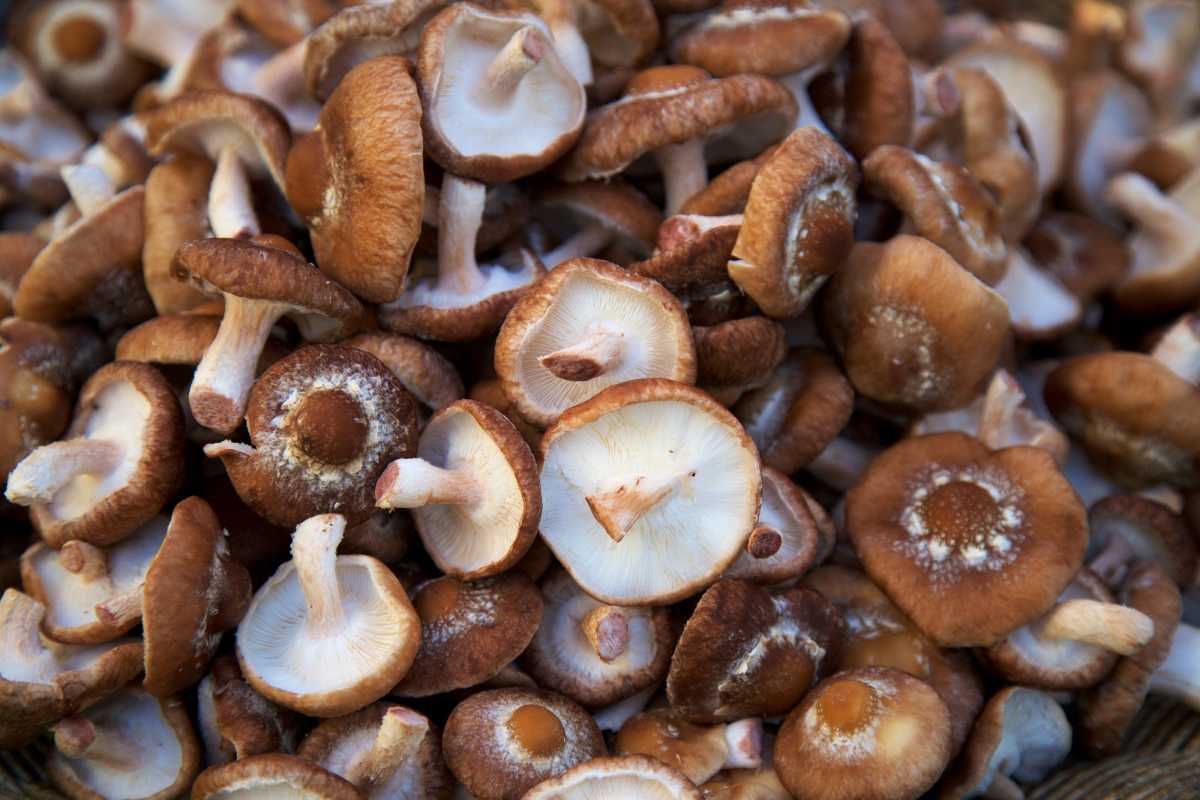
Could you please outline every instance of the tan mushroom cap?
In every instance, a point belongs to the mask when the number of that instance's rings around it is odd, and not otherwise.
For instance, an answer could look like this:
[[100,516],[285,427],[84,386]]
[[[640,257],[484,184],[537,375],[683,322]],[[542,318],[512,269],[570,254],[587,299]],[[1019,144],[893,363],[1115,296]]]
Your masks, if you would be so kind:
[[61,644],[44,636],[39,629],[46,612],[45,606],[16,589],[8,588],[0,600],[0,690],[0,747],[15,748],[30,742],[42,733],[45,727],[98,701],[119,690],[142,670],[142,646],[139,641],[126,639],[101,645],[83,646]]
[[1086,304],[1103,292],[1107,291],[1124,278],[1131,264],[1131,254],[1123,241],[1107,226],[1089,217],[1069,212],[1052,212],[1038,220],[1022,243],[1033,262],[1050,273],[1069,291]]
[[447,720],[442,742],[447,764],[457,779],[480,800],[517,800],[539,782],[558,775],[581,763],[606,754],[603,737],[589,714],[574,702],[560,695],[542,690],[511,688],[478,692],[457,705]]
[[70,374],[71,348],[69,340],[57,329],[47,325],[13,318],[0,319],[0,449],[0,477],[6,480],[11,470],[30,450],[54,440],[66,429],[71,413],[73,380]]
[[157,165],[151,171],[145,182],[145,233],[141,256],[145,285],[159,314],[182,312],[198,306],[208,298],[193,287],[174,278],[171,267],[176,250],[186,241],[206,238],[211,235],[208,217],[208,194],[215,167],[207,158],[185,154],[180,154]]
[[768,318],[755,316],[721,322],[711,326],[693,326],[698,365],[697,383],[725,405],[732,406],[746,391],[766,385],[787,354],[786,331],[781,324]]
[[856,210],[854,195],[858,184],[858,173],[852,160],[832,138],[811,126],[793,132],[758,170],[746,205],[745,217],[728,265],[729,275],[770,317],[794,317],[803,312],[818,289],[845,260],[853,244],[853,226]]
[[328,0],[234,0],[238,12],[251,26],[279,48],[286,48],[302,40],[327,19],[338,5]]
[[1114,494],[1096,501],[1089,509],[1090,530],[1088,564],[1110,587],[1118,587],[1123,581],[1127,570],[1139,561],[1155,561],[1178,585],[1186,587],[1193,582],[1200,559],[1200,545],[1179,513],[1164,504],[1138,494]]
[[733,416],[703,392],[681,383],[655,378],[620,383],[565,411],[544,436],[541,445],[543,514],[540,528],[547,543],[585,592],[616,605],[662,604],[688,596],[708,584],[736,559],[757,519],[761,490],[760,464],[755,446]]
[[120,541],[157,514],[182,481],[184,440],[182,414],[170,384],[155,368],[134,362],[111,362],[93,374],[80,392],[76,414],[62,441],[36,449],[12,470],[7,487],[7,498],[30,506],[31,518],[47,544],[55,548],[75,538],[100,547]]
[[366,351],[380,360],[392,371],[410,393],[425,406],[437,411],[464,397],[465,391],[462,380],[453,364],[430,345],[419,340],[402,335],[377,332],[360,333],[341,344]]
[[1161,188],[1168,189],[1182,180],[1200,164],[1200,120],[1193,118],[1155,134],[1142,144],[1126,165],[1126,169],[1145,175]]
[[595,796],[636,798],[640,800],[700,800],[701,795],[697,788],[682,774],[654,759],[643,755],[620,756],[596,758],[578,765],[560,775],[546,780],[529,790],[523,800],[587,800]]
[[984,379],[992,372],[1009,334],[1009,310],[1003,298],[964,269],[942,249],[922,238],[901,235],[882,245],[861,242],[855,246],[846,265],[833,278],[818,309],[818,316],[828,341],[839,355],[847,376],[860,393],[883,403],[921,411],[959,407],[969,402]]
[[576,184],[554,184],[537,195],[535,216],[559,242],[555,249],[542,254],[542,261],[551,269],[570,259],[583,256],[591,256],[612,245],[619,245],[637,259],[647,258],[653,249],[662,217],[657,208],[639,191],[618,178],[611,181],[588,181]]
[[[199,364],[209,346],[219,333],[221,317],[199,312],[207,309],[199,308],[190,312],[157,316],[130,329],[118,341],[114,352],[118,360],[136,361],[168,367],[179,366],[193,366]],[[280,338],[272,337],[267,340],[258,364],[260,372],[286,355],[289,349]],[[213,311],[219,315],[220,307]]]
[[660,682],[666,675],[675,639],[668,609],[664,607],[616,607],[607,605],[586,594],[564,569],[556,568],[540,583],[545,605],[541,624],[522,656],[521,663],[539,686],[561,693],[589,708],[607,706],[633,695]]
[[656,708],[635,715],[624,723],[613,739],[613,750],[616,755],[639,754],[649,756],[679,771],[696,785],[702,784],[725,767],[752,768],[762,766],[763,732],[761,719],[745,719],[728,725],[718,724],[706,727],[689,722],[668,708]]
[[908,146],[913,138],[917,107],[913,70],[903,49],[887,25],[875,15],[861,15],[855,19],[846,52],[844,95],[838,137],[849,152],[859,159],[864,159],[877,148],[886,145]]
[[846,499],[846,527],[867,572],[926,635],[943,646],[989,645],[1048,611],[1081,565],[1087,537],[1086,512],[1068,481],[1059,472],[1050,454],[1039,448],[1023,446],[991,451],[976,439],[956,432],[905,439],[876,458]]
[[53,729],[55,746],[46,763],[46,769],[53,784],[71,798],[124,797],[148,800],[166,800],[177,797],[189,787],[201,768],[201,748],[181,697],[158,699],[136,688],[126,688],[77,715],[62,720]]
[[23,276],[29,269],[40,251],[46,246],[46,242],[32,234],[12,232],[0,233],[0,319],[7,317],[12,313],[12,302],[17,288]]
[[244,679],[233,654],[223,654],[213,660],[209,673],[197,685],[196,723],[205,748],[206,763],[214,766],[255,755],[276,752],[293,753],[300,736],[301,716],[262,697]]
[[510,312],[497,336],[495,366],[505,391],[524,417],[538,426],[549,425],[568,409],[619,383],[645,378],[661,378],[688,383],[696,379],[696,355],[690,326],[679,302],[657,282],[631,273],[608,262],[581,258],[567,261],[534,285]]
[[764,466],[762,472],[763,493],[758,522],[748,541],[745,549],[723,575],[728,578],[745,580],[764,585],[778,584],[800,577],[831,554],[835,545],[836,531],[831,520],[815,499],[781,472],[769,466]]
[[774,765],[780,780],[798,800],[835,800],[852,797],[861,800],[914,800],[932,787],[950,759],[950,724],[947,709],[931,686],[905,673],[888,668],[868,667],[839,673],[821,683],[787,716],[775,742]]
[[295,797],[301,800],[362,800],[362,795],[352,784],[305,759],[278,753],[249,756],[225,765],[209,767],[198,776],[192,788],[192,800],[220,800],[261,796],[278,796]]
[[421,641],[414,665],[392,693],[404,697],[423,697],[480,684],[497,673],[523,652],[537,631],[542,616],[543,602],[535,584],[519,570],[473,582],[462,582],[450,577],[443,577],[418,585],[412,597],[421,621]]
[[334,513],[311,518],[298,526],[293,539],[292,560],[284,563],[254,596],[238,628],[237,651],[239,664],[248,683],[270,700],[310,716],[332,717],[358,710],[383,696],[409,671],[421,642],[419,619],[397,577],[375,558],[360,555],[338,556],[335,552],[345,530],[345,520]]

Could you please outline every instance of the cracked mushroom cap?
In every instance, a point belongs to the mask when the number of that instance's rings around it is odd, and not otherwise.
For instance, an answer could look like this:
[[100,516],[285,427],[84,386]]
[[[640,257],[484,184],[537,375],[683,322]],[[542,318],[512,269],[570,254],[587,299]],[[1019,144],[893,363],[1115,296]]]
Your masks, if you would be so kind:
[[47,760],[46,769],[53,784],[71,798],[90,800],[97,797],[122,797],[143,800],[170,800],[185,791],[200,770],[202,751],[182,699],[175,697],[158,699],[137,688],[126,688],[82,712],[60,721],[53,729],[55,749]]
[[306,800],[362,800],[362,794],[349,782],[305,759],[280,753],[252,755],[225,765],[209,767],[200,774],[193,785],[191,796],[193,800],[237,800],[250,797],[294,797]]
[[840,357],[845,373],[858,392],[882,403],[923,411],[960,407],[968,403],[995,366],[1009,335],[1009,308],[1002,297],[959,265],[948,253],[925,239],[901,234],[885,244],[860,243],[855,246],[846,265],[835,274],[818,307],[818,317],[826,338]]
[[100,645],[82,646],[61,644],[46,637],[39,629],[46,612],[45,606],[17,589],[8,588],[0,599],[0,746],[6,749],[21,746],[35,739],[49,725],[94,703],[118,690],[138,675],[142,667],[142,644],[136,640],[126,639]]
[[252,445],[224,441],[204,448],[208,457],[220,457],[240,497],[260,516],[281,527],[293,526],[327,509],[336,509],[352,526],[367,519],[375,509],[374,485],[392,460],[413,455],[418,427],[416,404],[401,383],[383,363],[365,351],[341,345],[307,345],[277,362],[254,383],[247,407],[247,425]]
[[608,706],[659,683],[666,675],[675,640],[669,610],[664,607],[616,607],[604,604],[584,592],[565,570],[556,567],[541,583],[544,610],[541,624],[521,659],[522,664],[539,686],[561,693],[589,708]]
[[1193,536],[1180,514],[1164,504],[1137,494],[1114,494],[1096,501],[1089,509],[1090,534],[1087,561],[1090,569],[1098,574],[1111,589],[1121,585],[1129,568],[1138,561],[1154,561],[1180,586],[1185,587],[1192,583],[1200,558],[1200,543]]
[[1015,782],[1036,784],[1045,779],[1070,753],[1072,738],[1071,726],[1063,710],[1051,695],[1029,688],[1010,686],[1000,691],[990,699],[977,720],[962,755],[943,781],[938,795],[942,800],[978,796],[1001,796],[1005,789],[1022,792]]
[[214,165],[206,158],[194,155],[179,154],[155,166],[145,180],[145,232],[141,255],[144,281],[158,314],[188,311],[209,299],[194,287],[175,279],[172,273],[172,264],[176,250],[186,241],[207,238],[212,235],[208,217],[209,188],[214,172]]
[[536,201],[535,217],[559,244],[540,256],[550,270],[575,257],[595,255],[606,247],[619,246],[634,258],[642,260],[651,254],[662,219],[660,212],[641,192],[623,181],[617,179],[610,181],[588,181],[576,184],[555,184],[540,192]]
[[78,539],[100,547],[118,542],[155,516],[178,487],[183,477],[184,436],[182,414],[168,381],[153,367],[135,362],[117,361],[100,368],[85,384],[78,399],[76,414],[63,440],[36,449],[11,470],[5,494],[11,502],[30,506],[31,519],[48,545],[60,548],[67,540]]
[[745,549],[725,572],[723,577],[744,580],[763,585],[777,584],[798,578],[832,554],[837,532],[824,509],[804,490],[775,468],[764,466],[762,472],[763,493],[758,522],[748,541]]
[[453,782],[443,760],[441,740],[438,730],[426,717],[406,707],[380,702],[346,716],[322,721],[305,738],[297,752],[298,756],[313,762],[354,784],[365,797],[392,800],[449,800],[453,789]]
[[425,188],[420,126],[421,106],[406,60],[389,57],[373,59],[353,69],[324,104],[316,130],[297,141],[287,158],[287,192],[289,200],[308,225],[317,263],[325,273],[367,301],[380,303],[396,299],[403,291],[405,278],[420,231]]
[[369,332],[359,334],[342,342],[344,345],[366,351],[384,363],[396,376],[410,393],[425,406],[437,411],[464,397],[465,391],[461,377],[453,364],[429,344],[403,335],[378,332]]
[[418,80],[425,113],[422,119],[426,147],[433,159],[453,174],[491,183],[509,181],[536,172],[561,157],[577,141],[584,122],[586,100],[584,91],[553,49],[551,31],[539,17],[524,11],[491,11],[472,4],[455,4],[440,12],[423,30],[417,61]]
[[479,800],[517,800],[539,782],[558,775],[581,763],[607,754],[603,736],[589,714],[573,701],[552,692],[533,689],[510,688],[478,692],[457,705],[447,720],[443,738],[443,749],[447,764],[457,779]]
[[769,316],[783,318],[799,316],[805,309],[816,292],[843,263],[853,245],[858,173],[853,161],[830,136],[809,125],[790,134],[757,172],[746,204],[744,219],[728,265],[729,276]]
[[497,336],[495,366],[505,391],[523,417],[540,426],[549,425],[567,410],[613,385],[643,378],[663,378],[690,384],[696,379],[696,352],[686,314],[677,300],[658,283],[601,260],[578,258],[564,263],[536,283],[510,312]]
[[562,774],[544,781],[531,789],[522,800],[588,800],[594,797],[622,797],[640,800],[700,800],[701,794],[690,780],[677,771],[650,757],[639,755],[596,758],[578,765]]
[[423,697],[478,685],[497,674],[521,654],[535,635],[542,617],[543,602],[535,584],[518,569],[500,575],[471,582],[463,582],[451,577],[438,578],[419,585],[414,592],[413,600],[421,622],[421,641],[414,665],[392,693],[402,697]]
[[541,506],[536,459],[521,435],[502,413],[482,403],[460,399],[433,415],[421,433],[415,456],[392,461],[381,473],[374,487],[376,506],[384,509],[409,508],[427,553],[445,574],[464,579],[475,579],[498,574],[514,566],[523,557],[537,535]]
[[757,520],[761,490],[760,465],[756,449],[733,415],[701,391],[681,383],[655,378],[621,383],[566,411],[544,435],[541,446],[543,515],[540,530],[551,549],[584,590],[596,598],[617,605],[663,604],[686,597],[706,586],[736,559]]
[[696,785],[701,785],[724,768],[754,768],[762,765],[764,735],[761,719],[745,719],[727,725],[719,723],[708,727],[691,723],[667,708],[659,708],[637,714],[624,723],[613,739],[614,754],[640,754],[649,756],[681,772]]
[[868,667],[842,672],[822,682],[786,717],[775,742],[774,765],[780,780],[798,800],[885,800],[915,800],[934,784],[950,760],[950,720],[946,707],[931,686],[903,672],[888,668]]
[[788,712],[838,661],[844,626],[840,612],[822,596],[810,590],[795,588],[776,593],[745,581],[721,579],[704,593],[684,628],[674,652],[666,686],[672,708],[693,723],[708,723],[752,717],[778,717]]
[[71,348],[68,339],[57,329],[48,325],[12,318],[0,319],[0,478],[6,480],[12,468],[34,448],[51,442],[66,429],[71,413],[72,390],[75,382],[70,372]]
[[88,644],[112,641],[137,626],[143,615],[143,587],[147,572],[167,533],[167,519],[160,516],[143,525],[130,536],[108,548],[102,549],[81,541],[68,541],[57,551],[40,542],[30,547],[21,557],[21,582],[27,593],[48,608],[41,626],[47,635],[60,642]]
[[276,752],[294,753],[300,736],[301,716],[262,697],[244,679],[233,654],[224,654],[213,660],[209,674],[198,683],[196,721],[205,749],[206,763],[213,766],[259,754]]
[[32,234],[12,232],[0,233],[0,319],[10,316],[12,312],[12,300],[22,277],[30,268],[38,254],[47,245],[44,240]]
[[1048,611],[1081,566],[1088,532],[1085,508],[1048,453],[1037,447],[1021,446],[992,451],[972,437],[956,432],[905,439],[876,458],[846,497],[846,528],[867,572],[924,633],[942,646],[989,645]]
[[379,699],[400,681],[411,667],[421,641],[419,619],[398,579],[385,565],[370,556],[335,554],[345,529],[345,519],[333,513],[307,519],[297,527],[292,544],[292,560],[284,563],[255,594],[237,630],[237,657],[244,677],[259,692],[272,701],[310,716],[331,717],[353,712]]
[[780,323],[761,316],[754,316],[722,322],[709,326],[693,326],[692,331],[695,341],[697,357],[697,383],[719,401],[730,407],[747,391],[765,385],[786,355],[786,330]]

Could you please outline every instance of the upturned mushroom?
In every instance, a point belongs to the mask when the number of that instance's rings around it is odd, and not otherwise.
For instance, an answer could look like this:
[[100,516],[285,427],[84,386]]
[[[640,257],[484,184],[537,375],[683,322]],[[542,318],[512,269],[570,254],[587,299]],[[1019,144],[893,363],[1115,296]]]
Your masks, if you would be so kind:
[[420,621],[398,579],[385,565],[366,555],[337,556],[336,550],[345,530],[345,519],[334,513],[310,518],[298,526],[293,538],[293,560],[284,563],[256,593],[237,631],[237,659],[247,681],[261,694],[276,703],[311,716],[333,717],[363,708],[389,692],[409,670],[420,646]]
[[690,326],[679,302],[659,284],[600,260],[579,258],[563,264],[533,286],[511,311],[496,338],[495,367],[506,393],[524,417],[538,426],[550,425],[567,409],[618,383],[645,378],[662,378],[692,384],[696,378],[696,353]]
[[701,796],[695,785],[679,772],[649,757],[635,755],[592,759],[545,781],[530,789],[523,800],[587,800],[598,792],[606,796],[610,793],[631,796],[645,796],[670,800],[700,800]]
[[697,785],[703,784],[722,769],[750,769],[762,766],[764,734],[761,719],[745,719],[725,724],[719,723],[707,726],[691,723],[669,709],[657,709],[637,714],[624,724],[613,739],[614,755],[645,755],[676,769]]
[[351,783],[305,759],[280,753],[249,756],[228,764],[209,767],[198,776],[192,788],[192,800],[232,800],[256,795],[265,796],[277,795],[302,797],[313,800],[362,800],[362,795]]
[[549,187],[537,195],[534,217],[557,244],[538,255],[548,270],[572,259],[593,256],[612,246],[620,248],[636,260],[650,256],[662,219],[661,214],[641,192],[619,179],[610,182],[591,181],[575,184],[562,184]]
[[763,494],[758,521],[747,542],[745,549],[723,575],[728,578],[745,580],[764,585],[780,584],[799,578],[830,555],[835,547],[836,529],[828,515],[815,499],[781,472],[765,465],[762,472]]
[[1200,557],[1200,546],[1180,514],[1167,506],[1148,497],[1135,494],[1112,494],[1093,503],[1089,509],[1090,538],[1087,559],[1088,566],[1113,590],[1121,586],[1130,568],[1141,561],[1154,561],[1182,588],[1194,582]]
[[245,681],[233,654],[224,654],[213,660],[209,673],[197,684],[196,724],[204,747],[206,764],[216,766],[263,753],[294,753],[300,737],[302,717],[264,698]]

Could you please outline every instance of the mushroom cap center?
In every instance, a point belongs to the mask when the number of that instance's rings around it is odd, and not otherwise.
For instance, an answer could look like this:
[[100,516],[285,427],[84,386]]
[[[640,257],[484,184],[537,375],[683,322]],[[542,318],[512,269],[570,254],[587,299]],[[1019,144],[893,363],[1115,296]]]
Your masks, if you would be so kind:
[[459,605],[461,589],[458,581],[451,579],[433,581],[421,588],[417,593],[414,599],[415,608],[422,621],[428,623],[450,616]]
[[844,679],[832,683],[822,692],[815,705],[825,727],[843,735],[852,735],[869,727],[876,715],[876,696],[872,687],[860,681],[851,679]]
[[512,711],[507,723],[508,729],[515,742],[525,751],[535,757],[549,757],[559,752],[566,743],[566,734],[561,722],[555,714],[543,706],[535,704],[525,704]]
[[936,488],[920,502],[920,512],[931,534],[953,549],[986,540],[991,532],[997,528],[1000,521],[1000,511],[995,500],[985,489],[974,483],[963,481],[952,481]]
[[52,35],[54,47],[60,57],[69,62],[80,64],[87,63],[95,59],[104,47],[107,37],[107,31],[92,16],[82,14],[72,16],[56,25]]
[[329,464],[345,464],[362,454],[366,442],[369,428],[367,420],[359,403],[343,391],[336,389],[319,389],[306,394],[292,415],[290,427],[300,449],[314,460]]

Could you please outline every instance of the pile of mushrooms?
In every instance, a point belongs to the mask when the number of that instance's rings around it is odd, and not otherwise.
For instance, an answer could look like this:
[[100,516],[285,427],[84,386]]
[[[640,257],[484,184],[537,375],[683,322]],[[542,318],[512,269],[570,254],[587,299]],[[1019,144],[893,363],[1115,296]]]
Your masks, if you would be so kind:
[[1184,0],[1075,0],[1059,26],[1021,17],[1022,4],[876,0],[476,0],[20,0],[11,7],[0,77],[0,749],[27,749],[63,796],[110,800],[303,797],[345,800],[589,800],[1021,798],[1067,761],[1117,755],[1148,693],[1200,707],[1200,136],[1200,11]]

